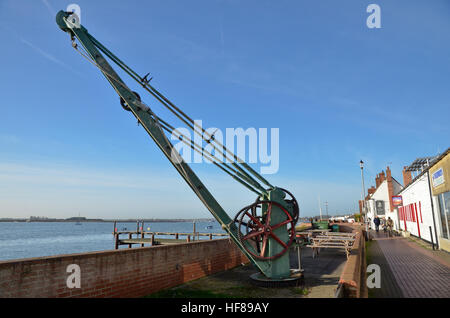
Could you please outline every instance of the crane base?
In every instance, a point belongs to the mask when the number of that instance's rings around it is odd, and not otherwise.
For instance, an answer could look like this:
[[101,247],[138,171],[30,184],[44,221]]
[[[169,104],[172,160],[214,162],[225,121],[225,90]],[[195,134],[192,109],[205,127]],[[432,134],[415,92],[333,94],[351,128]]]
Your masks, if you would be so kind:
[[303,270],[297,270],[299,269],[292,270],[291,268],[291,273],[289,277],[279,279],[269,278],[265,276],[260,272],[253,274],[250,276],[252,284],[261,287],[277,288],[299,286],[303,285],[303,280],[304,276],[303,274]]

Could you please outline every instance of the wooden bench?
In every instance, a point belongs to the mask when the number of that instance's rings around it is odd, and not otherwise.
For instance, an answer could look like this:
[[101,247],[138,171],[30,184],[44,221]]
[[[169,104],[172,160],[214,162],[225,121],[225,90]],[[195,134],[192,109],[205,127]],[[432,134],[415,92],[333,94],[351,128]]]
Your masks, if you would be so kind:
[[313,237],[316,235],[321,235],[326,233],[330,233],[330,229],[314,229],[314,230],[296,231],[296,235],[298,236],[298,235],[302,236]]
[[354,237],[352,238],[356,237],[357,233],[355,232],[348,233],[346,232],[326,232],[323,234],[330,236],[337,236]]
[[313,259],[317,253],[318,255],[321,248],[333,248],[344,249],[347,259],[349,256],[349,254],[355,240],[356,233],[342,233],[334,232],[333,234],[329,233],[322,235],[318,235],[310,239],[312,244],[306,246],[312,248],[313,254]]

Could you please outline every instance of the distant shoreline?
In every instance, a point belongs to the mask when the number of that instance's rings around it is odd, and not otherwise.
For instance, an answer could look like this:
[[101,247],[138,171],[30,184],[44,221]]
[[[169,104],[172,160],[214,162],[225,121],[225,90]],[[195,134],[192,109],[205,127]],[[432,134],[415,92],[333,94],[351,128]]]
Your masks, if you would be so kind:
[[172,223],[181,222],[211,222],[216,220],[214,219],[206,218],[200,219],[90,219],[80,218],[58,219],[20,219],[6,218],[2,218],[0,221],[4,223],[9,222],[19,222],[26,223],[39,222],[43,223],[60,222],[71,223],[76,222],[85,223],[100,222],[111,223],[115,222],[122,223],[134,223],[138,221],[146,223],[169,222],[174,222]]

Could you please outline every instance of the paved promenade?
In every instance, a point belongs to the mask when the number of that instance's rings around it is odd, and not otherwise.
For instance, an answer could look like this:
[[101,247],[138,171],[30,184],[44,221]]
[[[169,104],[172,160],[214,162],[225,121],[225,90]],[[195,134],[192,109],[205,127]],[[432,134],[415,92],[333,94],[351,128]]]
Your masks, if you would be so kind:
[[437,256],[438,252],[431,251],[405,238],[396,237],[392,238],[387,238],[381,230],[379,234],[372,230],[371,235],[373,239],[368,250],[370,263],[381,265],[381,288],[369,289],[369,297],[384,298],[450,298],[450,264],[447,259]]
[[[298,288],[290,287],[285,287],[269,288],[256,286],[250,282],[250,275],[259,271],[251,265],[241,266],[192,281],[155,294],[151,297],[166,297],[170,298],[187,297],[191,298],[200,297],[217,297],[228,298],[233,297],[244,298],[248,297],[255,298],[333,298],[338,285],[339,279],[346,262],[346,255],[342,250],[330,249],[323,249],[318,256],[312,258],[312,248],[302,248],[301,261],[304,272],[304,280]],[[291,268],[298,268],[298,257],[296,249],[291,249],[290,254],[290,262]]]

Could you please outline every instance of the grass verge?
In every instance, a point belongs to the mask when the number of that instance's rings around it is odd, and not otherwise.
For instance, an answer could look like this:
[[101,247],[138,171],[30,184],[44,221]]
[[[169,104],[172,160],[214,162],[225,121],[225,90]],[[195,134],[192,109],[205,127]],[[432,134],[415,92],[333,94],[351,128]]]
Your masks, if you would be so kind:
[[[373,258],[371,250],[372,245],[377,243],[372,240],[370,240],[365,242],[366,261],[366,263],[367,265],[372,264],[372,260]],[[368,298],[374,298],[374,290],[370,288],[368,288]],[[367,279],[370,273],[366,273],[365,277],[367,281]]]

